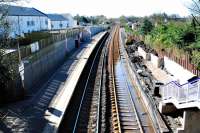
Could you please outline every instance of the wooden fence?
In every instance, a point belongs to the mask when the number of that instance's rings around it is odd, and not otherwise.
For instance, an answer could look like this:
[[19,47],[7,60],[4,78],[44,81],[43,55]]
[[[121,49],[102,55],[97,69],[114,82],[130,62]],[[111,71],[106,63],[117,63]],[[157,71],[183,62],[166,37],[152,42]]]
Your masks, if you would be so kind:
[[186,54],[186,53],[181,55],[181,57],[178,57],[173,54],[173,52],[168,52],[164,51],[156,50],[158,54],[160,57],[164,57],[165,56],[179,64],[184,68],[196,75],[199,76],[200,76],[200,69],[199,71],[195,65],[191,63],[190,55]]
[[[72,37],[76,37],[80,32],[80,30],[78,29],[71,29],[69,30],[64,33],[63,32],[59,34],[55,34],[48,38],[40,40],[41,41],[38,41],[39,48],[40,50],[45,48],[55,43],[56,42],[58,42],[66,39],[67,38]],[[31,52],[31,46],[29,45],[27,46],[21,47],[20,50],[22,59],[26,57],[30,56],[34,53]],[[16,51],[13,53],[17,55],[18,53],[18,51]]]
[[[163,51],[156,49],[157,54],[158,52],[159,57],[163,57],[165,56],[179,64],[184,68],[193,73],[193,74],[198,76],[199,78],[200,74],[200,69],[199,71],[195,65],[191,63],[190,55],[186,53],[182,54],[181,57],[175,56],[177,55],[172,52]],[[134,35],[133,34],[132,38],[137,41],[140,41],[145,39],[142,36]]]

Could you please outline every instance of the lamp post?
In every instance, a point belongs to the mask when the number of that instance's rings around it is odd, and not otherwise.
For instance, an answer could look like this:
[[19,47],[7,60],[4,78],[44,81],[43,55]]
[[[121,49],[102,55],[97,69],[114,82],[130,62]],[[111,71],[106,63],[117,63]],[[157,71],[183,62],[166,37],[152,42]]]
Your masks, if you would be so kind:
[[18,35],[16,35],[17,37],[17,47],[18,53],[19,65],[18,66],[21,79],[22,87],[22,92],[23,90],[22,94],[24,98],[25,95],[25,91],[24,82],[24,65],[21,58],[20,46],[19,45],[19,40],[18,40],[21,34],[20,16],[18,16]]
[[19,44],[19,40],[18,40],[20,36],[18,34],[16,40],[17,38],[17,44],[18,58],[19,61],[18,68],[20,74],[22,86],[23,91],[22,89],[23,92],[22,93],[23,98],[25,96],[25,92],[24,79],[24,64],[21,57],[21,53]]

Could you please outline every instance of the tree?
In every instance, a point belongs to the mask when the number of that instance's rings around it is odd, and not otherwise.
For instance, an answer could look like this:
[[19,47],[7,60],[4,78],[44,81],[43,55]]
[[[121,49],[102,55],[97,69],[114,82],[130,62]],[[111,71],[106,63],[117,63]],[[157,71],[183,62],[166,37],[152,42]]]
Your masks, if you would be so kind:
[[139,18],[134,16],[131,16],[127,17],[127,20],[133,23],[137,22],[139,19]]
[[157,14],[154,14],[149,17],[150,19],[153,23],[162,24],[167,18],[168,20],[168,17],[166,13],[161,13]]
[[196,15],[200,15],[200,1],[198,0],[192,0],[192,2],[190,6],[188,8],[192,13]]
[[150,31],[151,33],[152,28],[153,30],[153,26],[152,22],[147,19],[144,19],[143,23],[142,24],[140,29],[140,33],[143,35],[147,35]]
[[199,23],[198,17],[195,17],[200,15],[200,0],[192,0],[192,3],[188,8],[192,14],[193,20],[193,21],[199,25],[200,27],[200,21]]
[[120,16],[119,20],[120,18],[120,23],[124,25],[125,24],[128,22],[127,18],[124,16]]
[[18,55],[14,54],[6,54],[6,49],[9,48],[10,42],[11,44],[11,40],[9,37],[9,24],[7,20],[7,8],[9,4],[13,2],[17,2],[19,0],[0,0],[0,103],[3,103],[7,100],[4,100],[10,97],[8,97],[9,93],[8,90],[10,87],[10,83],[16,79],[18,75],[18,65],[19,61],[16,59],[18,59]]
[[83,16],[79,16],[78,14],[74,17],[75,21],[76,19],[79,24],[81,22],[86,23],[90,23],[91,21],[89,17]]

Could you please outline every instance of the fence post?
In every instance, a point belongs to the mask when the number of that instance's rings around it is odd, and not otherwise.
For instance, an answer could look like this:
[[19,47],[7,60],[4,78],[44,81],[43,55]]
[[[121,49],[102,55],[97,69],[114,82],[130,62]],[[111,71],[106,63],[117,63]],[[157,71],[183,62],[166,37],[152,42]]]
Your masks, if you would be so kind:
[[168,84],[166,87],[166,97],[168,100]]
[[187,91],[186,98],[186,102],[190,101],[189,100],[189,84],[187,84]]
[[176,99],[179,101],[180,93],[180,87],[178,87],[178,95]]
[[167,87],[163,87],[161,88],[162,94],[162,98],[164,101],[165,97],[165,88]]
[[199,100],[200,93],[199,95],[200,91],[200,81],[198,81],[197,85],[198,89],[197,100],[198,102]]

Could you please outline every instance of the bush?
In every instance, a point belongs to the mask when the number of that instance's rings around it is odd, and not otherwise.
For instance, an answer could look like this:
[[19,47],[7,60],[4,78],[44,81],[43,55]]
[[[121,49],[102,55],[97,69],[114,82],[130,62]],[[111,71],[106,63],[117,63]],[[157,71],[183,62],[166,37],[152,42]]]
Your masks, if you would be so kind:
[[21,46],[28,45],[35,42],[43,39],[48,38],[52,36],[53,35],[47,32],[34,32],[30,33],[24,34],[26,35],[22,38],[19,38],[19,43]]
[[[193,36],[185,31],[187,31],[187,25],[186,23],[178,22],[171,22],[167,24],[162,24],[158,25],[149,33],[148,38],[152,43],[161,44],[163,45],[163,48],[168,48],[176,46],[180,47],[181,46],[187,42],[185,41],[190,42],[192,42],[192,37]],[[188,36],[190,35],[191,35],[192,36]],[[189,40],[190,38],[190,41]]]
[[151,32],[153,28],[153,24],[147,19],[145,19],[141,26],[140,31],[139,31],[142,35],[146,35]]
[[192,52],[192,62],[199,70],[200,68],[200,52],[196,50]]

